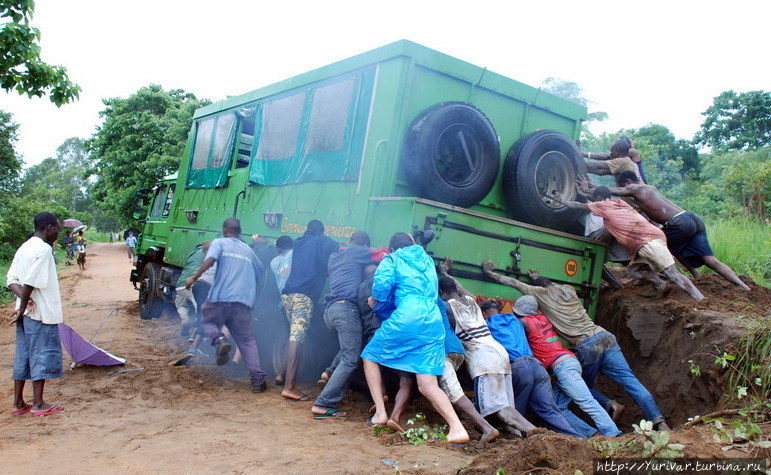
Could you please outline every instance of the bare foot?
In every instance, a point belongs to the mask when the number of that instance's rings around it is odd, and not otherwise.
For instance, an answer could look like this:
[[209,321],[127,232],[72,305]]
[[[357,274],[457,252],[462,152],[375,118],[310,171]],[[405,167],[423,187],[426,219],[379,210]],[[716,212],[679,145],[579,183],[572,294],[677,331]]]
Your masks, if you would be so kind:
[[281,396],[289,400],[296,401],[309,401],[312,399],[309,395],[285,389],[281,392]]
[[464,444],[468,443],[470,439],[468,434],[465,429],[461,427],[459,431],[447,433],[447,441],[454,444]]
[[500,435],[500,433],[497,429],[493,428],[491,428],[491,429],[483,433],[480,439],[481,442],[485,442],[487,443],[495,441]]
[[372,425],[377,425],[386,426],[389,420],[388,413],[381,413],[375,412],[373,416],[367,420]]

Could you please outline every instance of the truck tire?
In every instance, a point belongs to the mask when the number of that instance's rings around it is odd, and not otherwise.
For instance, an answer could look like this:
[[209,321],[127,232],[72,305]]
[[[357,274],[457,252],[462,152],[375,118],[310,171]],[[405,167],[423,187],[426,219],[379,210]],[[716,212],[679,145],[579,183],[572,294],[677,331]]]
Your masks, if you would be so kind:
[[577,147],[571,139],[560,132],[549,130],[541,130],[522,136],[512,147],[505,160],[503,175],[503,186],[506,203],[513,219],[548,228],[577,234],[581,234],[583,229],[580,210],[569,209],[552,198],[557,192],[564,200],[577,201],[578,197],[575,188],[575,181],[578,176],[585,173],[585,164]]
[[417,196],[461,207],[470,207],[480,202],[490,191],[496,180],[500,163],[500,149],[498,137],[491,123],[481,111],[472,105],[464,102],[446,102],[435,105],[424,111],[413,121],[406,135],[401,161],[410,188]]
[[164,307],[162,300],[158,295],[157,291],[159,276],[159,265],[153,262],[149,262],[144,266],[140,276],[139,285],[139,304],[140,318],[147,319],[157,318],[161,313]]

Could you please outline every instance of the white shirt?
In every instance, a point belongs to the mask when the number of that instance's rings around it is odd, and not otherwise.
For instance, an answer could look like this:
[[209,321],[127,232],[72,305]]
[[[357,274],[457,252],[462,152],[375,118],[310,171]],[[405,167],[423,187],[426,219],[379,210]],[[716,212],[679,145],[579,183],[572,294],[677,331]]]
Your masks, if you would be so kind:
[[[33,236],[18,248],[7,274],[7,285],[13,284],[28,285],[34,288],[30,296],[35,303],[36,311],[30,314],[29,306],[24,314],[45,324],[57,324],[63,322],[63,313],[57,273],[52,247],[40,238]],[[20,305],[20,299],[16,298],[16,310]]]

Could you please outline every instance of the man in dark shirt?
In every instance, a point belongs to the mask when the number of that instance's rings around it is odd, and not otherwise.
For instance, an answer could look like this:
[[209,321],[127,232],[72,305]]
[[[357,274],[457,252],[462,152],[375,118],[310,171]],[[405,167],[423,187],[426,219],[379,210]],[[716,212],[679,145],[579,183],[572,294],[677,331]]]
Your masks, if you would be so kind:
[[346,417],[346,413],[334,407],[343,399],[350,377],[358,366],[362,345],[362,321],[357,302],[358,288],[363,279],[363,272],[366,267],[373,263],[369,237],[366,232],[358,231],[351,236],[351,246],[332,254],[328,261],[329,283],[330,290],[325,299],[326,305],[324,320],[330,329],[337,332],[340,346],[339,362],[326,385],[316,400],[311,410],[315,418]]
[[294,242],[293,249],[292,269],[283,290],[281,297],[283,307],[290,324],[290,333],[286,353],[286,365],[285,386],[281,394],[284,398],[303,401],[310,400],[310,397],[297,391],[295,385],[301,354],[301,348],[311,321],[313,310],[313,304],[319,297],[326,281],[329,256],[339,249],[337,242],[324,235],[324,224],[317,219],[310,221],[304,234]]

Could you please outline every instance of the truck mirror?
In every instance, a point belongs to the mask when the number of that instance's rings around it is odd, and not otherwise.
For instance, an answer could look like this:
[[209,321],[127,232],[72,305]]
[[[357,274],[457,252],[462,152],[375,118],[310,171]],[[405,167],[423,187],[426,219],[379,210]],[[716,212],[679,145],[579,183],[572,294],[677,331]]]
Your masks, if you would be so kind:
[[148,188],[141,188],[136,192],[134,201],[132,207],[132,216],[134,219],[141,220],[144,218],[145,208],[145,202],[151,190]]

